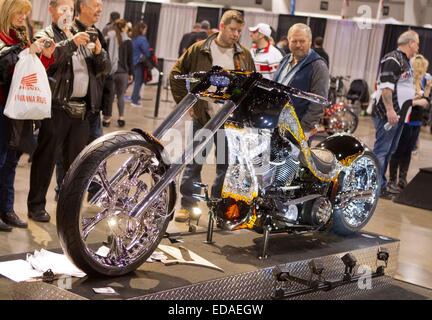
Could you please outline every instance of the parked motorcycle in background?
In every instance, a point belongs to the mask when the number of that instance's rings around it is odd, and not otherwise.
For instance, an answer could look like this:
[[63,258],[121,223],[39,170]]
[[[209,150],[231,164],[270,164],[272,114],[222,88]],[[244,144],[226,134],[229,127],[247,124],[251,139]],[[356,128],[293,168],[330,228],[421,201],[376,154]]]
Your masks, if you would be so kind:
[[329,98],[331,105],[327,106],[321,124],[329,135],[336,133],[354,133],[358,126],[359,118],[360,114],[364,113],[369,99],[369,95],[367,83],[363,80],[357,79],[351,82],[348,91],[344,82],[345,81],[349,81],[350,77],[337,76],[339,77],[331,77],[330,81]]

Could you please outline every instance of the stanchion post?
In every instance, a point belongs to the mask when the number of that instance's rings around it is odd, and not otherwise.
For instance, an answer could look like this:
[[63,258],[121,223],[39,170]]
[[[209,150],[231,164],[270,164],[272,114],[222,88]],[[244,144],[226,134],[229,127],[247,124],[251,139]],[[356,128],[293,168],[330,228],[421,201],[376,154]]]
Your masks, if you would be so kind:
[[158,116],[159,111],[160,99],[162,85],[163,75],[164,75],[163,72],[159,72],[159,77],[158,81],[157,90],[155,106],[154,117],[157,118]]

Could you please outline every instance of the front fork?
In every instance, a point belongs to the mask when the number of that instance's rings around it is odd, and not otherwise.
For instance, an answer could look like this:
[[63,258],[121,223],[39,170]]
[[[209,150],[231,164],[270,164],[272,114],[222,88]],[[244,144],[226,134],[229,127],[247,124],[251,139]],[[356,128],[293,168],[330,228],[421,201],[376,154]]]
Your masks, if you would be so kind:
[[[240,102],[236,103],[230,100],[227,100],[216,115],[206,123],[203,129],[199,131],[192,141],[187,145],[182,155],[172,163],[162,179],[160,179],[145,197],[134,207],[130,213],[130,217],[137,217],[148,208],[156,200],[158,196],[175,178],[185,166],[187,163],[191,162],[196,155],[204,149],[207,144],[213,137],[215,133],[226,121],[235,110]],[[191,109],[198,99],[197,95],[190,93],[178,104],[178,106],[155,131],[153,136],[157,139],[161,139],[166,132],[176,124],[179,119],[183,117],[186,112]],[[208,135],[209,130],[212,134]]]

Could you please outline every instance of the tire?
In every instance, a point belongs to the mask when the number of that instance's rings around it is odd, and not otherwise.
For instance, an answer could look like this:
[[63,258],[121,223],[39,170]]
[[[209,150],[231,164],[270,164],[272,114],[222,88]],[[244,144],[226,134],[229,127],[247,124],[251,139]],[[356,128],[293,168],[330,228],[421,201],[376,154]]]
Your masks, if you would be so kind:
[[[149,217],[149,225],[144,224],[148,221],[143,218],[138,219],[130,217],[126,205],[133,206],[132,197],[127,194],[126,198],[115,197],[120,191],[127,188],[132,181],[137,182],[137,187],[132,192],[138,201],[138,195],[144,196],[149,189],[143,187],[144,182],[140,183],[142,177],[147,177],[152,183],[156,183],[156,177],[160,178],[168,167],[162,161],[156,162],[155,158],[160,158],[156,148],[137,133],[124,131],[106,135],[98,139],[84,149],[74,162],[67,174],[61,189],[57,207],[57,229],[60,242],[64,252],[73,262],[76,266],[89,275],[96,276],[120,276],[133,271],[143,264],[156,248],[164,235],[172,214],[175,203],[175,184],[171,183],[163,192],[161,199],[169,199],[164,203],[160,201],[162,208],[166,208],[165,214],[157,213],[158,207],[151,207],[143,213]],[[118,156],[127,155],[128,150],[134,151],[129,168],[125,163],[119,170],[127,181],[114,183],[110,179],[111,190],[115,192],[112,198],[100,182],[97,191],[90,192],[92,184],[97,186],[95,177],[101,168],[108,168],[107,162]],[[92,243],[85,242],[94,236],[89,234],[95,229],[95,235],[99,234],[95,228],[107,225],[106,229],[111,228],[110,220],[115,220],[114,228],[120,233],[121,225],[128,226],[121,236],[102,234],[101,238],[107,240],[99,249],[105,245],[110,247],[109,255],[105,257],[96,254]],[[96,194],[102,193],[95,203],[101,203],[100,211],[95,215],[94,220],[81,219],[81,214],[88,213],[84,202],[92,203],[91,194]],[[84,235],[84,221],[96,221],[99,215],[106,217],[101,219]],[[125,249],[121,254],[129,254],[134,257],[123,256],[115,257],[113,248]],[[131,247],[128,251],[124,241],[126,233],[131,239]],[[148,162],[141,161],[148,158]],[[99,238],[95,244],[99,244]],[[151,232],[147,232],[147,227]]]
[[[338,183],[339,187],[335,200],[344,192],[351,194],[357,190],[361,189],[349,188],[349,180],[350,174],[354,172],[361,173],[365,173],[365,168],[361,165],[367,165],[369,169],[369,175],[366,177],[367,181],[363,180],[356,180],[356,182],[361,181],[362,183],[366,182],[370,182],[373,187],[373,195],[370,199],[370,201],[356,200],[350,200],[346,205],[341,208],[335,207],[333,211],[332,220],[330,231],[339,235],[346,236],[360,231],[369,221],[373,215],[379,198],[379,193],[381,182],[381,175],[378,161],[375,155],[371,151],[366,151],[355,160],[347,170],[341,172]],[[356,223],[348,222],[347,220],[350,216],[350,210],[361,207],[362,204],[364,204],[363,208],[366,215]],[[356,214],[352,216],[358,217]],[[364,179],[364,176],[359,177]]]
[[349,126],[349,129],[345,132],[352,134],[355,132],[358,126],[359,120],[358,116],[356,114],[349,110],[346,110],[347,114],[349,114],[352,119],[351,126]]

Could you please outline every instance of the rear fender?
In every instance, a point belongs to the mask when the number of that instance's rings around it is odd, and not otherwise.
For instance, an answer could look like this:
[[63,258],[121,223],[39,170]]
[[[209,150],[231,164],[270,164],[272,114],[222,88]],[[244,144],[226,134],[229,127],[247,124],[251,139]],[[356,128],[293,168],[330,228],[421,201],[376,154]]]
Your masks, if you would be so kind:
[[336,134],[329,137],[320,143],[317,147],[320,148],[324,148],[332,152],[336,157],[339,162],[344,166],[348,167],[358,156],[362,155],[367,148],[362,142],[355,137],[349,134],[343,133],[345,134]]

